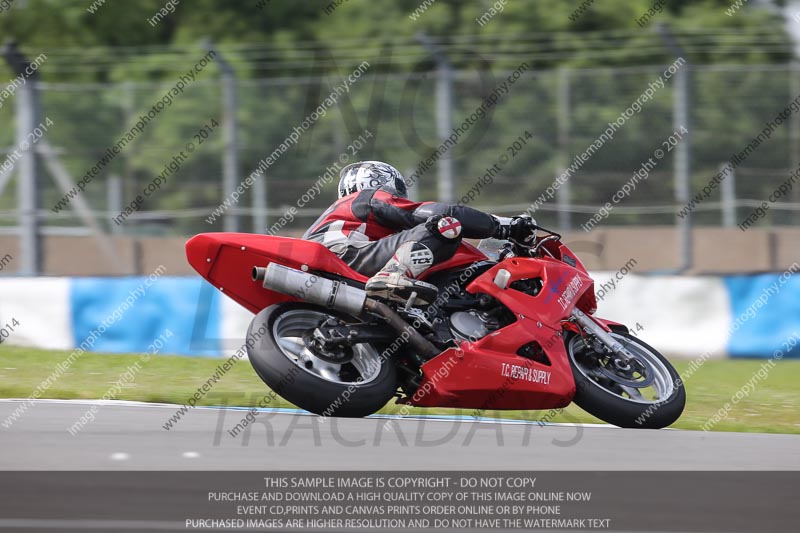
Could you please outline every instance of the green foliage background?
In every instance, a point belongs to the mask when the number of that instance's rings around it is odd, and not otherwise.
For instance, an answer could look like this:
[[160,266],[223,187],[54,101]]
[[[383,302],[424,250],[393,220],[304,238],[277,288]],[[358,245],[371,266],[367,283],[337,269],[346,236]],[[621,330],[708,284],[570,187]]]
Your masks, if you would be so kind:
[[[475,137],[453,149],[459,198],[525,130],[535,136],[472,205],[511,215],[528,205],[550,184],[561,166],[586,148],[676,57],[658,28],[667,27],[691,64],[693,185],[699,191],[722,163],[745,146],[800,90],[800,74],[793,66],[794,53],[779,3],[746,5],[732,16],[725,15],[731,0],[672,0],[642,28],[636,22],[654,3],[648,0],[600,0],[575,17],[578,0],[510,1],[482,27],[476,22],[495,2],[440,0],[414,18],[420,0],[297,1],[293,0],[184,0],[155,27],[148,22],[165,3],[160,0],[108,0],[91,13],[89,0],[17,0],[0,17],[0,35],[16,42],[28,56],[48,55],[41,71],[42,114],[55,122],[48,137],[75,178],[81,177],[119,136],[205,54],[204,41],[211,41],[235,70],[239,80],[240,176],[243,180],[362,60],[371,66],[337,107],[319,120],[265,175],[272,224],[341,154],[364,127],[376,135],[356,157],[386,159],[409,174],[437,143],[434,112],[435,62],[416,37],[423,32],[440,47],[456,70],[453,121],[459,125],[508,73],[524,62],[530,69],[473,132]],[[107,210],[105,181],[111,173],[122,176],[126,201],[132,200],[211,118],[221,118],[221,73],[218,62],[210,66],[88,187],[85,196],[95,210]],[[669,84],[571,179],[573,202],[587,208],[573,213],[576,225],[607,200],[673,131],[673,87]],[[166,212],[159,223],[125,227],[126,231],[188,234],[222,227],[202,221],[221,200],[223,138],[217,129],[143,209]],[[749,159],[736,181],[738,198],[762,199],[799,163],[800,125],[787,124]],[[671,158],[666,158],[624,205],[630,207],[674,205]],[[614,212],[608,224],[675,224],[674,209],[658,214]],[[0,146],[14,145],[13,97],[0,110]],[[331,183],[290,229],[301,229],[336,196]],[[12,184],[0,198],[0,223],[12,223],[16,196]],[[41,177],[43,208],[47,210],[63,195],[50,179]],[[435,168],[420,180],[419,198],[436,197]],[[772,210],[762,224],[793,224],[791,212]],[[569,130],[559,143],[558,111],[567,103]],[[719,224],[717,209],[698,212],[699,224]],[[555,223],[554,204],[539,215],[545,223]],[[245,217],[252,200],[250,189],[239,204]],[[0,68],[0,81],[15,76],[4,63]],[[426,146],[409,141],[408,131],[416,132]],[[70,216],[50,220],[48,224],[72,224]]]

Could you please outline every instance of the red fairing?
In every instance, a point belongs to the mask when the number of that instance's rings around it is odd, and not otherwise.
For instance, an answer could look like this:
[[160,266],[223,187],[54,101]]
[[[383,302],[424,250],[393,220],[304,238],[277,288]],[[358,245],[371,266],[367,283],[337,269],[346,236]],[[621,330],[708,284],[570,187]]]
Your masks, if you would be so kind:
[[362,282],[366,281],[367,277],[355,271],[320,243],[291,238],[240,233],[205,233],[191,238],[186,245],[187,259],[194,269],[208,281],[242,306],[255,313],[273,304],[296,299],[261,287],[252,281],[251,273],[253,266],[265,266],[272,261],[295,269],[302,269],[304,264],[311,270],[325,271]]
[[[467,288],[470,293],[484,292],[497,298],[517,314],[533,317],[557,329],[561,329],[560,321],[569,316],[574,306],[579,302],[583,302],[587,295],[594,296],[593,280],[584,272],[552,258],[535,259],[531,258],[515,257],[506,260],[496,265],[472,282]],[[515,281],[532,278],[542,278],[543,286],[536,298],[509,288]],[[505,290],[498,287],[493,281],[500,269],[508,271],[510,276]]]
[[[559,253],[558,258],[582,272],[588,275],[588,271],[578,257],[563,243],[559,243],[558,249]],[[579,309],[588,314],[593,314],[597,309],[597,304],[595,290],[585,292],[578,304]]]
[[[451,348],[426,363],[422,367],[425,378],[408,403],[417,406],[434,406],[476,409],[546,409],[563,407],[569,404],[575,392],[575,385],[563,343],[555,330],[543,327],[538,329],[535,319],[524,318],[473,343],[462,343],[459,349]],[[543,346],[550,344],[548,355],[552,364],[548,366],[516,355],[516,349],[532,341],[536,341]]]
[[[563,407],[570,402],[575,392],[575,385],[562,336],[562,321],[569,316],[574,306],[594,293],[592,280],[585,272],[554,259],[508,258],[491,268],[467,286],[469,293],[486,293],[498,299],[518,317],[515,322],[476,341],[461,343],[460,348],[446,351],[423,365],[424,380],[408,403],[419,406],[448,406],[481,409],[543,409]],[[532,342],[538,343],[547,355],[550,366],[518,355],[518,350]],[[535,297],[509,287],[516,281],[541,277],[543,285],[541,290]],[[509,278],[505,290],[498,287],[493,281],[500,270],[508,271]]]

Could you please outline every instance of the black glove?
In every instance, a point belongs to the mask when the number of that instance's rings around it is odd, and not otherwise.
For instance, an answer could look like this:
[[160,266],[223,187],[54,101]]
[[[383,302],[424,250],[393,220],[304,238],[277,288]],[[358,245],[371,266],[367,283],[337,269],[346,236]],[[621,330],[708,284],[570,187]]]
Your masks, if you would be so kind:
[[495,236],[496,238],[510,240],[527,245],[531,243],[535,237],[535,233],[536,225],[532,218],[528,216],[517,216],[512,218],[510,224],[500,226]]

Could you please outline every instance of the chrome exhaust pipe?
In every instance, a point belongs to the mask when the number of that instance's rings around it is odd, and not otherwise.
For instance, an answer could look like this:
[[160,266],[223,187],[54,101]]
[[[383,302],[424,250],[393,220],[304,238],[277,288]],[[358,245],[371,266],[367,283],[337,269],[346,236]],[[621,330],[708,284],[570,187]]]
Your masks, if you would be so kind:
[[263,281],[266,275],[267,267],[253,267],[252,274],[252,281]]
[[253,281],[263,281],[263,287],[311,303],[333,309],[359,317],[365,310],[383,317],[390,326],[400,334],[400,338],[404,339],[428,360],[441,352],[398,314],[386,305],[368,297],[364,290],[336,281],[274,263],[270,263],[267,267],[254,267],[252,271]]
[[350,286],[344,283],[280,265],[276,263],[271,263],[266,267],[254,267],[252,273],[253,281],[263,281],[263,287],[284,294],[295,297],[304,301],[358,316],[363,310],[366,298],[366,292],[362,289]]

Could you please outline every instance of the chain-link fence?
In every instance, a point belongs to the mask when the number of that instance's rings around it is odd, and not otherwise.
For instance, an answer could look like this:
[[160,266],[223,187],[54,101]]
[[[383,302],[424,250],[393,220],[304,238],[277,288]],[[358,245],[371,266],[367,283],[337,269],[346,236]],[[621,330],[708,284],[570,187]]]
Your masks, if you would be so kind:
[[[523,64],[515,71],[380,73],[367,68],[338,95],[336,90],[347,78],[315,77],[239,80],[226,88],[216,69],[200,73],[167,103],[163,99],[176,82],[101,84],[39,83],[40,119],[52,122],[43,136],[53,150],[47,155],[40,149],[36,168],[40,221],[51,231],[70,231],[83,225],[75,204],[52,178],[52,164],[60,164],[76,183],[99,166],[79,194],[102,226],[112,232],[135,234],[187,234],[222,229],[224,217],[238,217],[241,230],[264,232],[292,206],[297,213],[282,231],[303,230],[336,196],[336,179],[319,181],[326,169],[363,158],[389,161],[415,180],[412,195],[419,199],[437,199],[441,167],[451,157],[453,190],[451,200],[507,215],[527,210],[569,166],[568,179],[533,210],[542,224],[577,229],[609,202],[614,206],[598,225],[675,225],[685,204],[676,193],[675,155],[681,151],[689,157],[689,199],[694,198],[733,157],[743,151],[800,93],[800,72],[796,65],[740,66],[674,66],[669,78],[665,66],[535,72]],[[727,176],[692,208],[695,225],[737,225],[791,176],[800,161],[800,112],[791,111]],[[0,223],[8,229],[17,224],[15,133],[18,91],[0,107],[0,146],[6,146],[7,175],[0,200]],[[755,225],[788,225],[800,222],[800,186],[796,183],[778,199]],[[243,184],[237,200],[224,207],[225,157],[238,156],[235,185]],[[116,154],[114,148],[161,101],[161,108]],[[638,170],[640,176],[626,195],[611,199]],[[687,92],[677,94],[676,72],[686,76]],[[142,194],[159,175],[164,183],[147,195]],[[226,126],[235,123],[237,138],[227,137]],[[597,143],[610,124],[616,124],[611,136]],[[690,124],[678,124],[682,105]],[[226,112],[225,101],[236,109],[235,118]],[[256,181],[246,178],[262,167]],[[664,157],[652,157],[661,148]]]

